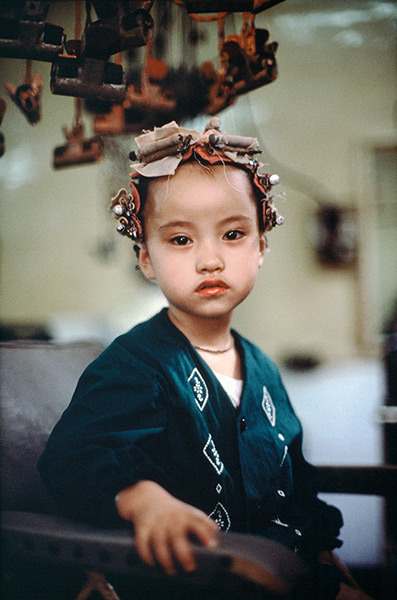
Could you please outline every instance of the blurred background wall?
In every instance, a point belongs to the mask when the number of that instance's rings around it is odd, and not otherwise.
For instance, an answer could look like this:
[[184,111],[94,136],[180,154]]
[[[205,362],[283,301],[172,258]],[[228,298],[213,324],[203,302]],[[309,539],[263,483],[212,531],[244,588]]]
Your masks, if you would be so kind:
[[[220,114],[223,129],[237,134],[257,136],[264,151],[261,160],[281,176],[276,204],[286,223],[269,234],[269,250],[253,293],[236,311],[234,326],[282,365],[288,388],[308,433],[307,452],[311,461],[374,463],[382,460],[381,430],[375,415],[385,395],[382,360],[383,334],[394,311],[397,294],[396,197],[396,110],[395,31],[397,8],[392,1],[331,0],[323,4],[313,0],[287,0],[256,17],[256,26],[269,28],[271,41],[280,42],[277,54],[279,73],[277,81],[243,96]],[[160,292],[136,271],[132,243],[115,233],[115,222],[108,210],[111,196],[128,183],[128,153],[134,146],[132,136],[105,139],[105,157],[101,163],[55,170],[51,167],[54,147],[64,143],[62,127],[72,127],[74,105],[71,97],[52,95],[49,88],[50,64],[35,62],[32,69],[43,75],[42,120],[32,128],[2,91],[1,95],[9,104],[1,127],[7,150],[0,160],[1,234],[1,323],[4,331],[42,328],[57,340],[95,337],[107,342],[165,304]],[[322,206],[331,204],[341,209],[348,218],[345,232],[356,258],[345,265],[324,265],[314,250],[323,232],[315,215]],[[372,543],[362,542],[364,563],[379,559],[380,508],[349,509],[363,520]],[[68,38],[74,38],[74,2],[53,2],[47,20],[64,27]],[[216,24],[202,24],[203,38],[197,50],[197,61],[217,60]],[[24,60],[1,58],[0,81],[22,83],[25,70]],[[176,22],[169,45],[169,58],[176,63],[187,60]],[[285,367],[301,361],[308,365],[320,362],[316,370],[295,373]],[[184,123],[202,130],[209,117],[201,115]],[[359,524],[354,524],[349,558],[357,561],[357,544],[353,540]],[[91,130],[91,116],[84,114],[87,136]],[[227,28],[241,28],[239,15]]]

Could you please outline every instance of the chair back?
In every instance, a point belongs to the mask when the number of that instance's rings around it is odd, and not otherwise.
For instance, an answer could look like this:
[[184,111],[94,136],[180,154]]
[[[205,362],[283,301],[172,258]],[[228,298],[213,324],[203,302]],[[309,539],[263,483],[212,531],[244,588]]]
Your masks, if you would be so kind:
[[56,506],[43,484],[37,470],[37,461],[54,426],[69,403],[80,375],[87,365],[99,355],[103,348],[99,343],[91,342],[63,344],[48,342],[24,341],[0,342],[0,405],[1,459],[0,463],[1,475],[1,505],[3,510],[10,510],[51,513],[56,512]]

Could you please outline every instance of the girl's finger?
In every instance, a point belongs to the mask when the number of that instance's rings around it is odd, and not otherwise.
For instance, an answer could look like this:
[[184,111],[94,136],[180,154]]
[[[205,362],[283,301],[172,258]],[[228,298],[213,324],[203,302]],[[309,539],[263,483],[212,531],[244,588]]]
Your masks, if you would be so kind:
[[188,572],[194,571],[196,568],[196,563],[193,552],[193,548],[191,543],[188,538],[188,531],[182,533],[183,534],[176,536],[172,543],[172,547],[173,553],[176,559],[183,569]]
[[135,531],[135,538],[136,548],[139,555],[142,560],[147,564],[154,567],[155,562],[152,551],[150,538],[151,536],[150,529],[146,527],[138,527]]
[[176,575],[176,570],[173,559],[172,550],[172,546],[171,541],[168,535],[160,534],[157,532],[152,542],[152,548],[154,556],[156,560],[161,566],[168,575]]
[[196,520],[192,525],[191,530],[194,535],[198,538],[202,545],[209,548],[218,546],[218,538],[219,528],[217,524],[211,519],[205,516],[205,517]]

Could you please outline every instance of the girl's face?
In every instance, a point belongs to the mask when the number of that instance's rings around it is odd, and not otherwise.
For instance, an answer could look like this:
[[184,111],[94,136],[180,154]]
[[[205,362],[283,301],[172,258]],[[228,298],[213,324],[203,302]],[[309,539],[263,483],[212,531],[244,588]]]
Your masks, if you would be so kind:
[[203,167],[193,164],[186,164],[178,169],[174,176],[155,181],[151,184],[145,211],[145,241],[139,255],[140,268],[148,279],[156,279],[169,302],[171,311],[177,318],[214,318],[230,316],[234,308],[243,301],[253,288],[265,252],[265,238],[259,231],[256,204],[248,175],[238,168],[218,166],[212,168],[213,176],[205,172]]

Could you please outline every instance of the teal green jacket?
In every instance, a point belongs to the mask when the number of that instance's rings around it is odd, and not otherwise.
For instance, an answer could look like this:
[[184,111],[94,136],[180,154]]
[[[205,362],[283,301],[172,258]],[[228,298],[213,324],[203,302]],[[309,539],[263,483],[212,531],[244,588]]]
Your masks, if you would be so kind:
[[342,521],[339,511],[318,499],[315,484],[315,470],[302,456],[302,429],[291,405],[277,369],[273,362],[254,345],[233,331],[237,347],[242,359],[244,383],[240,407],[236,410],[216,377],[188,340],[170,321],[165,310],[116,339],[83,373],[71,402],[51,435],[39,464],[39,470],[46,485],[67,512],[77,518],[102,525],[119,524],[114,498],[119,491],[145,478],[157,482],[178,498],[199,508],[216,520],[221,528],[269,536],[304,554],[339,546],[338,534]]

